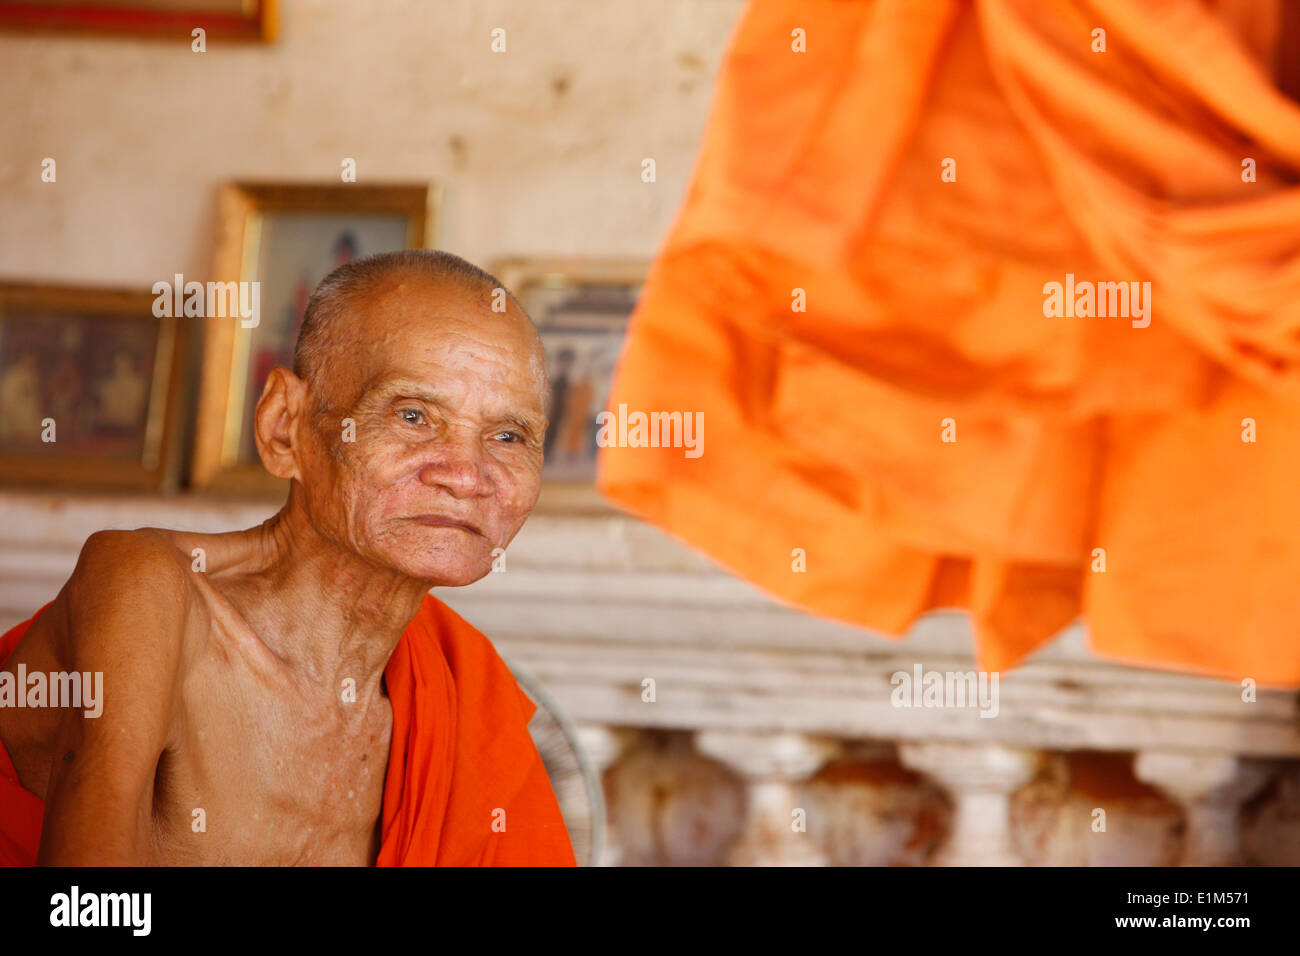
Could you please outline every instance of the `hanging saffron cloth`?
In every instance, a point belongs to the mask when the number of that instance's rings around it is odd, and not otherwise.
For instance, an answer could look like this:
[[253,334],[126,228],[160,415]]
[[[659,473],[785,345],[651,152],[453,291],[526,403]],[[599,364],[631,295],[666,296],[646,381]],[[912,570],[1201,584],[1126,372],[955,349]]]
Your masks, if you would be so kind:
[[1081,615],[1094,653],[1112,660],[1279,686],[1300,685],[1300,106],[1274,86],[1282,4],[1193,0],[810,0],[796,4],[760,0],[748,6],[730,42],[688,196],[647,277],[608,407],[703,414],[700,454],[673,447],[602,447],[597,485],[611,501],[661,527],[788,604],[890,635],[902,635],[927,609],[969,608],[981,669],[1008,670]]

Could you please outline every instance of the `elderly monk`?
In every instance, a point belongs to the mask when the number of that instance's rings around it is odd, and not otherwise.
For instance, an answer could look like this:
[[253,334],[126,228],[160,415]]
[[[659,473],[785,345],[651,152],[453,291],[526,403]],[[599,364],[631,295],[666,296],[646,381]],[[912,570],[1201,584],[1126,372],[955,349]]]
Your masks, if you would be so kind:
[[574,858],[560,810],[526,726],[534,709],[486,638],[430,595],[430,587],[467,585],[483,577],[532,511],[539,495],[547,388],[542,344],[528,317],[495,278],[447,252],[411,251],[359,259],[326,277],[309,302],[291,370],[271,371],[255,411],[256,446],[268,471],[291,482],[285,507],[256,529],[208,535],[155,528],[99,532],[87,539],[73,574],[54,600],[0,641],[0,660],[9,672],[103,672],[103,716],[88,718],[80,708],[0,708],[0,861],[69,865],[136,864],[573,865]]

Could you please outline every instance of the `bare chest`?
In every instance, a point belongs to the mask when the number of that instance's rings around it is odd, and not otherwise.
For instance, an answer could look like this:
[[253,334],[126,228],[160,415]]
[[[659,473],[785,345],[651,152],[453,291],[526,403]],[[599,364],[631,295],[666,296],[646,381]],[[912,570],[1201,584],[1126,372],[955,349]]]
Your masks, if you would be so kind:
[[156,850],[161,862],[264,865],[364,865],[373,863],[379,847],[379,827],[392,727],[392,710],[386,697],[372,696],[367,703],[351,702],[290,681],[269,680],[237,656],[217,656],[198,665],[188,677],[176,745],[165,753],[157,772],[155,811]]

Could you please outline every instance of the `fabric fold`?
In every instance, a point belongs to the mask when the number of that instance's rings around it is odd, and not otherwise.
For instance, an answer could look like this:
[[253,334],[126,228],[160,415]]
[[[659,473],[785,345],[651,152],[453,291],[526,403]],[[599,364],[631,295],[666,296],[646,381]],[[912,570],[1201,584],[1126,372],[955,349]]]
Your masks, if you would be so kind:
[[[1300,106],[1273,89],[1268,73],[1281,19],[1276,3],[977,0],[927,3],[808,0],[795,15],[785,3],[752,0],[731,39],[687,197],[646,279],[608,401],[610,410],[702,412],[706,442],[699,458],[672,447],[601,447],[597,480],[601,493],[790,605],[893,636],[938,606],[970,610],[981,668],[1011,669],[1081,616],[1095,652],[1110,659],[1274,686],[1300,685],[1300,593],[1282,582],[1300,574],[1295,497],[1280,484],[1300,449]],[[1106,313],[1052,314],[1047,302],[1051,282],[1074,290],[1076,281],[1110,295]],[[805,30],[806,53],[791,49],[794,28]],[[1092,49],[1096,28],[1106,30],[1105,51]]]

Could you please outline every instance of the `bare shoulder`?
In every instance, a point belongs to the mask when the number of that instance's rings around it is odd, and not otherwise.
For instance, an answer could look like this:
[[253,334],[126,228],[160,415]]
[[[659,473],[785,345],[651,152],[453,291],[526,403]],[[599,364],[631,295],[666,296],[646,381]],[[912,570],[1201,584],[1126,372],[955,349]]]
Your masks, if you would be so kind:
[[161,653],[164,661],[177,653],[194,600],[194,588],[186,557],[165,529],[148,529],[99,531],[89,536],[82,548],[75,568],[59,597],[73,656],[111,654],[110,644],[128,639],[133,648]]
[[104,530],[90,535],[82,547],[75,570],[69,581],[83,598],[105,598],[125,594],[148,594],[156,601],[167,603],[183,601],[193,584],[189,581],[187,558],[172,533],[164,529],[143,528],[134,530]]

